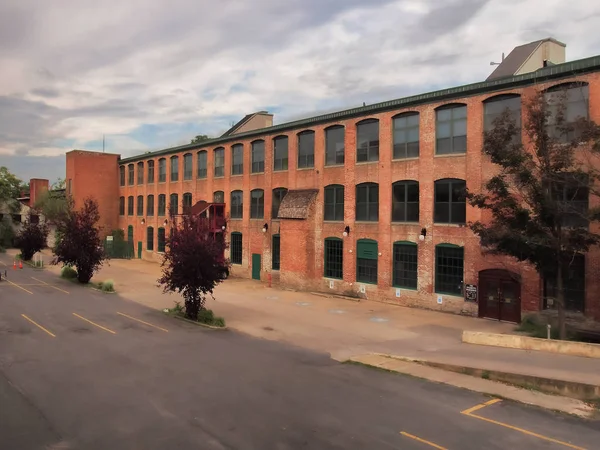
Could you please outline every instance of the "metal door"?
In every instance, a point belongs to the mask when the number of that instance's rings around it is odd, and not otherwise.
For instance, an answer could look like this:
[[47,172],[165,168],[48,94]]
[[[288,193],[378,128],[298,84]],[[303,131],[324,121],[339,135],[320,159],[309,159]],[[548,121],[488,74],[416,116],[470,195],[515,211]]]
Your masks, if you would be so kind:
[[256,280],[260,280],[261,264],[261,255],[259,254],[252,254],[252,278]]
[[479,316],[503,321],[520,323],[521,314],[520,283],[517,275],[505,270],[488,270],[480,272],[479,279],[480,289]]

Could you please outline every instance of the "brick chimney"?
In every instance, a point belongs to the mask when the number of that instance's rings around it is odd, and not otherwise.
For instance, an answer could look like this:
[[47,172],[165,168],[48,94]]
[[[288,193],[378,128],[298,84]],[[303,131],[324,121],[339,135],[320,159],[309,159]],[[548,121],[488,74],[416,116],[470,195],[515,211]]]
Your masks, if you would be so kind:
[[45,179],[30,179],[30,195],[29,206],[32,207],[34,206],[36,201],[44,192],[49,190],[49,180]]

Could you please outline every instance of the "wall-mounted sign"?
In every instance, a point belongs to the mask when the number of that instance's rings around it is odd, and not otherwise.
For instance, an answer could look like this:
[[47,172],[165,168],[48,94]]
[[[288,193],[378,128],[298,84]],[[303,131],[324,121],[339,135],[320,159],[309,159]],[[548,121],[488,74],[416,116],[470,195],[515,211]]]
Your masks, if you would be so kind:
[[473,302],[477,302],[477,286],[472,284],[466,284],[465,287],[465,301]]

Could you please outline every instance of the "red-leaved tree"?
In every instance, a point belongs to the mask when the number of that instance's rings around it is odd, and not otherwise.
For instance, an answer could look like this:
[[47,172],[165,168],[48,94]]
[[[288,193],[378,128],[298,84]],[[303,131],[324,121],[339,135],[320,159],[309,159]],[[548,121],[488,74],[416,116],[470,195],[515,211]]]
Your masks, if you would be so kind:
[[26,223],[16,236],[15,245],[21,252],[22,259],[29,262],[36,253],[45,248],[47,242],[48,228],[45,224],[40,222],[38,217],[30,213]]
[[214,288],[228,276],[229,262],[223,254],[227,246],[221,234],[214,235],[211,230],[207,219],[191,215],[185,215],[180,218],[179,223],[173,225],[171,236],[167,239],[167,243],[162,264],[163,274],[158,283],[163,286],[164,292],[176,292],[181,294],[184,299],[186,317],[197,321],[199,311],[204,308],[207,295],[212,295]]
[[75,266],[77,271],[77,278],[80,283],[88,283],[94,274],[102,265],[107,258],[105,254],[99,228],[97,226],[100,216],[97,202],[91,198],[87,198],[80,210],[73,210],[71,202],[68,211],[57,224],[57,231],[60,235],[60,239],[54,250],[55,257],[51,264],[61,263],[64,265]]

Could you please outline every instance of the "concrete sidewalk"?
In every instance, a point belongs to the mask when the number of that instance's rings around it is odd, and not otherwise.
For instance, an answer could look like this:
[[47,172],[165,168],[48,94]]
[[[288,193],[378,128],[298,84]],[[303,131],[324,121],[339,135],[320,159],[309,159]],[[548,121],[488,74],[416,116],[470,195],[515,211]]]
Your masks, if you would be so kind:
[[[471,345],[461,343],[462,330],[513,333],[514,325],[482,319],[403,307],[370,301],[356,301],[267,287],[258,281],[231,278],[217,288],[214,299],[209,299],[206,305],[218,315],[225,317],[229,327],[256,337],[282,341],[318,351],[328,352],[335,360],[347,360],[354,356],[375,353],[387,354],[445,363],[583,383],[600,385],[600,362],[596,359],[529,351]],[[180,296],[163,294],[157,284],[161,269],[158,264],[139,260],[111,260],[109,265],[104,266],[94,279],[98,281],[113,279],[118,295],[156,309],[172,307],[175,300],[181,300]],[[47,266],[58,273],[58,267]]]

